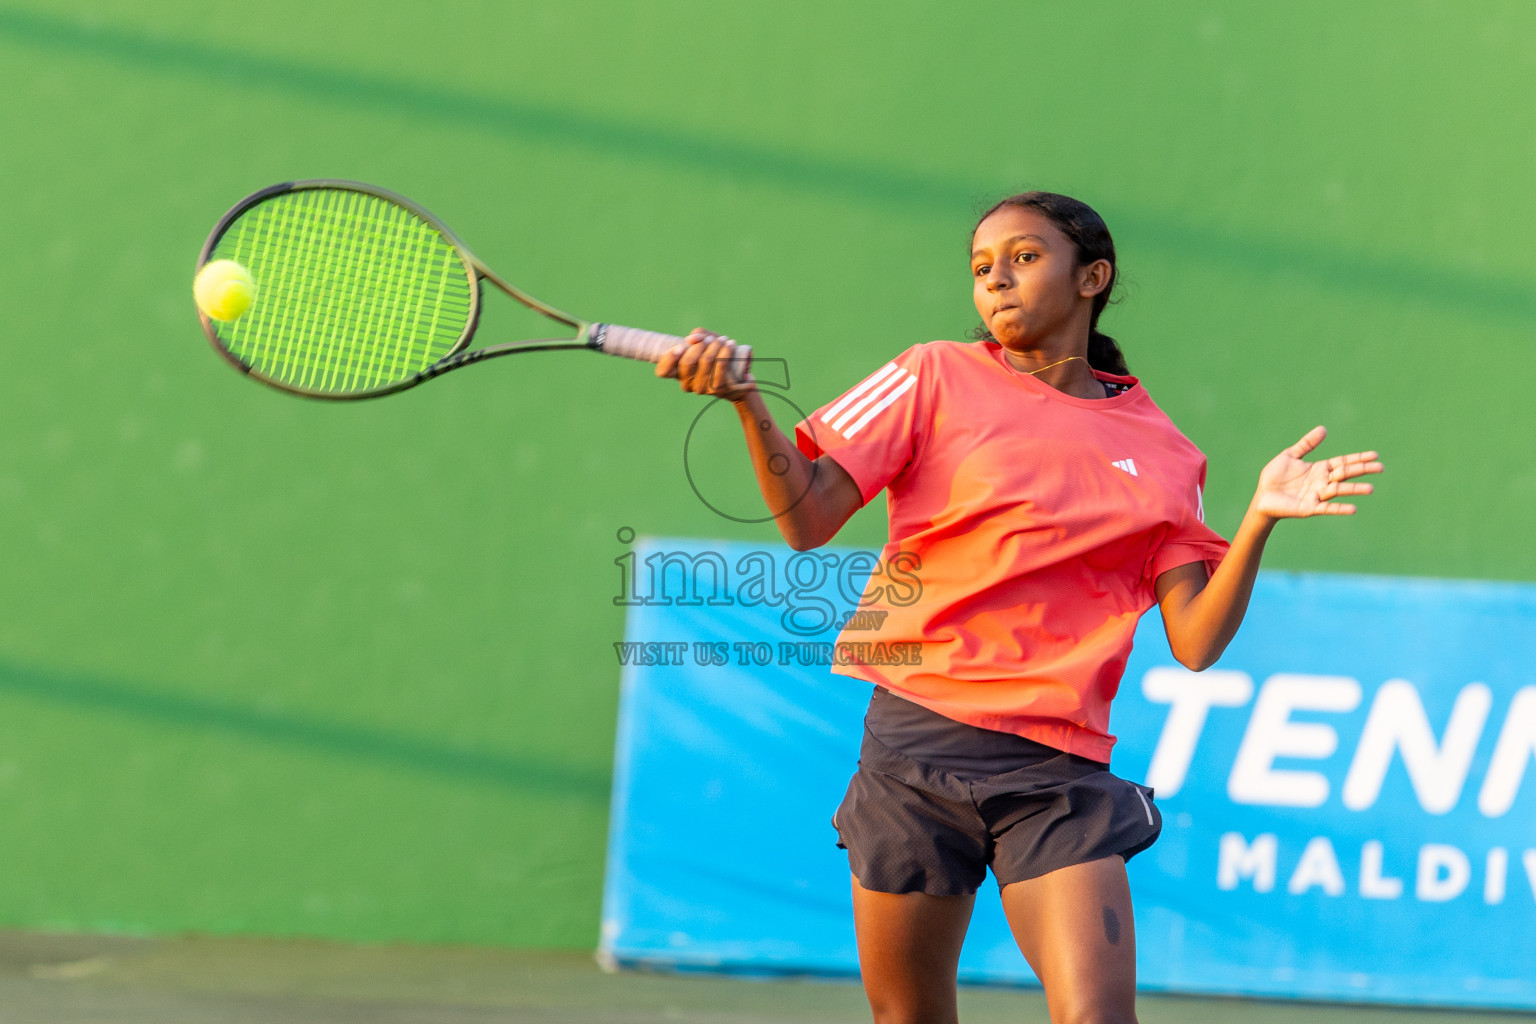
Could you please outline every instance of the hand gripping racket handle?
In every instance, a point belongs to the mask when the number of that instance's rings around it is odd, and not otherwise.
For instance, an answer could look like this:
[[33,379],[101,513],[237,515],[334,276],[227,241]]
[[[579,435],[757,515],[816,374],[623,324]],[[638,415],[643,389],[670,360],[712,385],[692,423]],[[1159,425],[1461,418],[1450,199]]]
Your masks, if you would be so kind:
[[[588,331],[588,345],[605,354],[654,363],[659,361],[669,350],[684,343],[684,338],[667,334],[613,324],[592,323]],[[731,374],[739,380],[744,380],[751,364],[751,346],[737,345],[732,356]]]

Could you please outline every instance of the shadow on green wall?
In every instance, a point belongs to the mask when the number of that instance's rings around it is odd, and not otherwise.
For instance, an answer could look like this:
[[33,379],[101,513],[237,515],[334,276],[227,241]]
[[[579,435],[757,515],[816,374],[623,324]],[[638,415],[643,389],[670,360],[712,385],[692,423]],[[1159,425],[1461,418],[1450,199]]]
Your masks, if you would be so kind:
[[118,683],[79,678],[13,665],[0,664],[0,692],[86,711],[119,715],[193,731],[215,732],[331,756],[381,763],[416,771],[606,806],[609,796],[608,774],[580,764],[558,764],[512,755],[458,749],[422,739],[352,725],[187,696],[162,693]]
[[[23,45],[113,61],[157,74],[184,74],[205,80],[325,99],[445,123],[459,123],[494,134],[572,147],[600,154],[693,170],[707,169],[732,179],[767,182],[849,200],[953,211],[978,209],[998,186],[902,172],[886,166],[788,152],[765,146],[725,141],[566,109],[340,71],[285,59],[160,38],[43,15],[0,10],[0,35]],[[1536,318],[1536,285],[1447,268],[1423,268],[1342,251],[1214,232],[1151,215],[1115,210],[1117,232],[1197,262],[1298,279],[1332,289],[1478,311],[1485,315],[1522,320]]]

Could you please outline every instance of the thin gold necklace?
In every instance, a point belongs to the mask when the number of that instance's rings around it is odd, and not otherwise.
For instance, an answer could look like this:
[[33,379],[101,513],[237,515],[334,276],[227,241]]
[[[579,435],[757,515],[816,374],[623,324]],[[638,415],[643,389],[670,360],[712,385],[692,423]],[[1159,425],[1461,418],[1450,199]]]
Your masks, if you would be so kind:
[[1033,371],[1025,371],[1031,375],[1036,375],[1049,369],[1075,359],[1084,359],[1084,357],[1074,355],[1045,366]]

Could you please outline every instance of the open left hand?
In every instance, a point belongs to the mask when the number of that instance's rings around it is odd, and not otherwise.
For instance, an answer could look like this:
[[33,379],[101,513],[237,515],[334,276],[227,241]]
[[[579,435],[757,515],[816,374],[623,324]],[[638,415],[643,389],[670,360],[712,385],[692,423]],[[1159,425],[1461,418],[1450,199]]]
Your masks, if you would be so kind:
[[1261,472],[1252,507],[1255,512],[1272,519],[1313,516],[1322,514],[1348,515],[1355,514],[1356,506],[1348,503],[1334,503],[1329,500],[1337,497],[1369,494],[1374,490],[1371,483],[1349,481],[1361,475],[1382,472],[1384,467],[1375,451],[1358,452],[1315,462],[1304,461],[1304,457],[1315,449],[1327,436],[1326,427],[1317,426],[1269,462]]

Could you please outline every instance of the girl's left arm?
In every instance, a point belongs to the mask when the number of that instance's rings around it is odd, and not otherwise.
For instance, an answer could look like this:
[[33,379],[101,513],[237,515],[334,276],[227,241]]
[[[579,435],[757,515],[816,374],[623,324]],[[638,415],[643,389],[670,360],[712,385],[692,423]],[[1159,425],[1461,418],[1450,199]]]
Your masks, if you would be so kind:
[[1171,650],[1178,662],[1197,672],[1211,666],[1221,655],[1243,621],[1267,538],[1279,519],[1329,515],[1353,515],[1357,508],[1351,503],[1330,503],[1330,498],[1370,494],[1374,487],[1368,482],[1349,482],[1362,475],[1382,472],[1383,466],[1374,450],[1309,463],[1303,459],[1326,438],[1326,429],[1319,425],[1269,462],[1261,472],[1257,490],[1226,555],[1212,576],[1208,577],[1204,563],[1190,563],[1161,573],[1154,584]]

